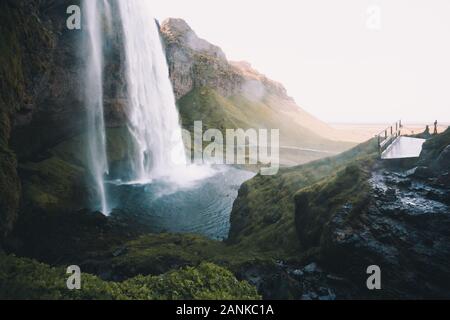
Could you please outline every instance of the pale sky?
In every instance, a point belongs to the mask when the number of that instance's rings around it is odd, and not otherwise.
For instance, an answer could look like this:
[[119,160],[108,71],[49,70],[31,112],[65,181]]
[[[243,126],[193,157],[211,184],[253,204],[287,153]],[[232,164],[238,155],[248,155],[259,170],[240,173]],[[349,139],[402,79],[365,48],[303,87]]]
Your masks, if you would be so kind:
[[230,60],[247,60],[255,68],[269,77],[282,83],[300,106],[322,120],[330,122],[389,122],[401,119],[406,122],[431,122],[437,119],[442,122],[450,122],[450,0],[444,0],[188,0],[149,0],[154,9],[154,15],[161,21],[168,17],[184,18],[199,36],[221,47]]

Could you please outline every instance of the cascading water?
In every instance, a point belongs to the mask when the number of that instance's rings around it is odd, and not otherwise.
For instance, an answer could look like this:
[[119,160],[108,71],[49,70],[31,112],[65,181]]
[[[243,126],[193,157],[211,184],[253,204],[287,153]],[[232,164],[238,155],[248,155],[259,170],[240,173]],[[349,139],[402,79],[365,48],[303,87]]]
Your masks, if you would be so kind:
[[104,78],[110,75],[103,74],[105,54],[103,50],[108,38],[102,34],[111,29],[117,30],[112,16],[118,8],[120,17],[118,23],[122,32],[116,39],[120,39],[125,55],[125,81],[127,104],[126,108],[127,124],[131,139],[128,146],[127,171],[120,174],[129,178],[129,182],[121,181],[113,184],[144,184],[152,182],[154,179],[165,182],[173,182],[177,185],[188,186],[211,175],[211,171],[205,167],[187,165],[181,127],[172,86],[170,81],[167,62],[156,22],[151,13],[150,2],[143,0],[122,0],[118,1],[108,0],[84,0],[84,14],[87,28],[86,45],[88,51],[85,88],[87,111],[89,168],[98,198],[94,208],[108,215],[111,209],[104,178],[109,175],[108,161],[106,149],[106,139],[103,102],[104,98],[103,86]]
[[98,199],[96,204],[94,205],[95,209],[100,209],[102,213],[108,214],[110,210],[106,192],[104,177],[108,172],[108,164],[106,152],[106,141],[104,117],[103,104],[103,54],[102,50],[103,40],[101,26],[102,19],[101,10],[107,12],[109,7],[107,1],[85,0],[83,6],[86,19],[87,34],[86,43],[88,52],[86,70],[85,96],[87,115],[88,164],[92,176],[95,189]]
[[127,1],[118,1],[124,37],[124,46],[126,58],[126,69],[128,96],[129,103],[127,113],[128,111],[129,130],[135,142],[135,147],[131,158],[132,178],[140,182],[145,182],[153,179],[173,175],[175,168],[186,167],[186,159],[179,118],[172,86],[169,77],[168,68],[157,25],[151,13],[151,2],[143,0],[131,0]]
[[[119,210],[130,211],[143,215],[142,222],[150,225],[155,231],[168,230],[200,233],[215,238],[224,238],[228,233],[231,208],[240,184],[254,174],[234,169],[214,170],[207,166],[187,164],[179,117],[171,84],[166,60],[157,25],[151,13],[150,1],[140,0],[85,0],[84,5],[88,29],[87,38],[89,54],[86,73],[86,99],[88,111],[89,164],[102,212],[108,215],[110,208],[104,180],[106,176],[113,179],[115,175],[122,177],[121,180],[112,180],[108,185],[109,197]],[[111,58],[111,50],[117,50],[117,46],[110,46],[110,39],[119,40],[125,56],[125,83],[127,103],[126,109],[128,132],[123,138],[128,140],[128,154],[122,159],[123,163],[116,167],[116,163],[111,162],[113,175],[109,177],[106,147],[103,96],[103,78],[111,75],[103,74],[104,60]],[[116,61],[107,60],[105,65],[123,63],[115,54]],[[112,28],[113,32],[106,37],[102,36],[103,30]],[[119,20],[112,19],[119,9]],[[220,175],[218,179],[212,176],[216,174]],[[190,187],[200,181],[195,188]],[[109,49],[104,53],[102,47]]]

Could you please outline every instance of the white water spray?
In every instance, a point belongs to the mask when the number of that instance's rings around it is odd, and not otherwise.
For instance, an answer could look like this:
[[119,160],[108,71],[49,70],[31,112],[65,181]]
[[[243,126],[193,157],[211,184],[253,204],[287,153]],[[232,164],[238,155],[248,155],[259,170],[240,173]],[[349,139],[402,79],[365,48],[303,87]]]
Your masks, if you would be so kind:
[[150,181],[156,178],[171,176],[181,167],[186,169],[186,159],[178,112],[176,108],[174,95],[168,72],[168,68],[157,25],[152,15],[150,3],[144,0],[130,0],[126,1],[118,1],[124,36],[124,45],[126,57],[126,73],[129,104],[127,112],[129,124],[129,131],[134,139],[135,145],[132,161],[133,178],[140,182]]
[[87,48],[89,53],[87,58],[85,92],[85,98],[87,111],[88,157],[88,163],[93,179],[95,189],[99,201],[95,206],[100,209],[102,213],[109,214],[110,210],[106,193],[104,177],[108,172],[108,164],[106,152],[106,141],[104,117],[103,106],[103,55],[102,48],[103,40],[101,28],[102,16],[100,10],[109,8],[107,1],[85,0],[83,8],[86,19],[87,31]]
[[170,81],[167,62],[156,22],[151,13],[150,3],[144,0],[122,0],[118,1],[108,0],[84,0],[84,14],[87,26],[87,47],[88,51],[85,89],[87,109],[89,167],[98,199],[95,209],[99,209],[105,214],[109,214],[111,210],[105,185],[105,177],[109,173],[106,144],[103,98],[103,76],[104,58],[103,46],[105,39],[103,35],[104,30],[113,28],[113,7],[119,9],[119,23],[122,29],[122,39],[125,56],[126,84],[128,101],[126,111],[129,131],[133,140],[129,144],[129,158],[130,170],[127,174],[131,180],[130,184],[145,184],[155,179],[173,183],[173,189],[177,186],[190,186],[195,182],[212,175],[212,170],[204,166],[187,165],[186,157],[179,118],[172,86]]

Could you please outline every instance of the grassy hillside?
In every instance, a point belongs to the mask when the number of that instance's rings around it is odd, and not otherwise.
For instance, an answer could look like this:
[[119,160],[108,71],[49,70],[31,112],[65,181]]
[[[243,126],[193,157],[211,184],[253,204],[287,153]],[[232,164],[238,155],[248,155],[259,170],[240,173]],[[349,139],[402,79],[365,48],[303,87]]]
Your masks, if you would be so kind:
[[81,290],[71,291],[67,289],[66,282],[68,276],[63,268],[53,268],[33,260],[0,254],[0,299],[69,299],[126,300],[131,299],[142,300],[213,299],[260,299],[255,289],[247,283],[238,281],[229,271],[212,264],[204,263],[195,268],[189,267],[171,272],[158,276],[138,276],[122,282],[106,282],[93,275],[81,274]]
[[126,242],[123,246],[127,251],[113,259],[109,258],[117,247],[113,247],[108,251],[96,255],[96,259],[90,262],[90,267],[96,270],[109,270],[126,278],[139,273],[159,274],[170,270],[171,266],[197,265],[202,261],[208,261],[225,266],[236,272],[249,265],[263,265],[272,262],[277,259],[301,259],[302,245],[298,237],[295,222],[295,196],[298,191],[313,185],[318,182],[332,180],[339,176],[341,171],[349,170],[355,162],[370,159],[376,154],[376,141],[371,141],[355,148],[341,155],[316,161],[312,163],[292,168],[282,169],[278,175],[265,177],[259,175],[242,185],[232,211],[230,237],[225,243],[206,239],[200,236],[164,234],[154,235],[143,235],[137,239]]
[[[178,101],[179,110],[183,127],[193,133],[193,126],[195,121],[203,121],[204,130],[212,128],[221,130],[225,135],[225,130],[238,128],[247,129],[279,129],[280,133],[281,159],[282,163],[295,163],[300,164],[334,154],[350,148],[354,143],[338,142],[324,138],[303,126],[295,112],[284,112],[282,107],[283,101],[275,96],[271,96],[260,100],[251,100],[240,93],[227,98],[211,87],[203,87],[194,89]],[[314,153],[309,149],[319,150]],[[287,149],[286,146],[295,148]]]
[[287,165],[300,164],[341,152],[350,148],[356,144],[342,142],[339,132],[300,108],[288,94],[283,85],[254,70],[249,63],[228,61],[223,51],[218,47],[198,37],[186,22],[181,19],[169,18],[161,24],[161,33],[166,46],[166,53],[173,87],[178,103],[183,125],[187,129],[191,128],[195,121],[202,120],[206,128],[213,128],[222,130],[239,128],[246,129],[280,129],[280,146],[293,148],[281,148],[282,162]]
[[231,216],[231,226],[229,242],[244,247],[252,246],[262,251],[270,251],[279,256],[288,256],[299,253],[300,244],[297,237],[294,220],[294,196],[301,189],[333,176],[342,169],[360,159],[370,158],[375,156],[377,148],[376,142],[372,140],[337,156],[320,160],[300,166],[283,169],[275,176],[264,177],[259,175],[244,184],[239,191],[239,195],[234,204]]

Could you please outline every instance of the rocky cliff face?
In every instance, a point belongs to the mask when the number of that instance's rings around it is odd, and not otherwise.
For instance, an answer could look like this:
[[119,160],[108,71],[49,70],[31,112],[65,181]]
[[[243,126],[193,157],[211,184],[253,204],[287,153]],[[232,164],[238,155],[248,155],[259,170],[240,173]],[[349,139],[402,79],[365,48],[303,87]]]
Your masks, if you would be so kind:
[[[448,150],[450,142],[450,128],[443,135],[432,138],[425,144],[423,153],[417,162],[389,163],[379,161],[354,164],[332,178],[301,191],[296,195],[296,223],[299,240],[305,249],[316,248],[320,253],[317,257],[326,268],[339,273],[356,284],[360,296],[375,297],[375,296],[413,298],[448,298],[450,291],[450,270],[448,264],[450,257],[450,239],[448,231],[450,226],[450,185],[448,159]],[[365,272],[369,265],[378,265],[382,271],[382,292],[369,292],[365,286],[367,276]],[[438,156],[430,158],[431,153]]]
[[170,68],[170,73],[176,96],[178,100],[195,88],[204,87],[208,87],[216,89],[221,95],[228,97],[238,94],[242,94],[257,99],[262,99],[265,95],[274,94],[286,100],[292,100],[287,95],[285,88],[280,84],[273,81],[251,68],[251,64],[244,62],[229,62],[221,49],[198,37],[184,20],[170,18],[162,23],[161,28],[162,35],[166,44],[167,56]]
[[[0,3],[0,22],[1,26],[0,39],[0,93],[1,97],[0,102],[0,187],[2,195],[0,202],[0,232],[3,236],[10,230],[16,218],[22,194],[22,206],[27,203],[43,205],[67,205],[70,198],[70,206],[83,206],[83,199],[88,192],[84,184],[84,157],[85,107],[83,93],[83,82],[85,66],[85,49],[83,45],[83,32],[78,30],[70,30],[66,27],[67,9],[69,5],[79,5],[81,1],[52,1],[48,0],[36,1],[15,1],[5,0]],[[124,125],[123,108],[125,104],[123,97],[123,55],[119,44],[120,30],[105,30],[107,40],[104,48],[107,56],[104,73],[109,75],[105,80],[105,115],[108,127],[119,127]]]
[[[3,195],[0,201],[2,235],[10,230],[20,206],[48,209],[59,209],[65,207],[76,209],[82,207],[92,191],[86,183],[86,176],[84,148],[87,139],[85,135],[86,113],[83,94],[83,72],[86,67],[86,50],[83,46],[83,31],[66,29],[67,7],[81,1],[25,1],[14,1],[6,0],[1,2],[1,56],[0,145],[1,149],[0,168],[0,187]],[[221,49],[199,38],[183,20],[170,19],[162,24],[161,31],[166,47],[172,81],[179,103],[183,124],[187,127],[193,124],[193,120],[203,120],[206,126],[221,128],[249,127],[256,128],[283,128],[282,139],[288,145],[301,141],[301,146],[330,148],[337,152],[349,146],[333,144],[300,125],[309,116],[302,112],[288,96],[282,86],[255,71],[246,63],[229,63]],[[124,55],[121,45],[121,29],[115,26],[104,25],[105,45],[104,98],[109,157],[113,174],[119,171],[122,161],[126,156],[125,106]],[[327,154],[320,154],[313,157],[319,157]]]
[[[220,48],[198,37],[185,21],[178,19],[168,19],[161,24],[161,34],[165,44],[170,73],[180,112],[183,126],[187,129],[192,129],[194,121],[201,120],[206,128],[216,128],[222,130],[229,128],[280,129],[280,140],[282,145],[295,148],[281,150],[282,164],[297,164],[320,158],[350,148],[353,144],[331,141],[339,138],[338,134],[329,127],[300,108],[287,93],[285,88],[279,83],[268,78],[252,68],[248,62],[229,62]],[[315,149],[319,152],[308,153],[304,149]]]
[[9,144],[11,137],[11,132],[16,127],[29,121],[30,115],[40,94],[46,89],[42,82],[48,74],[44,74],[51,61],[49,51],[55,48],[54,35],[45,25],[39,16],[39,3],[31,1],[1,1],[0,6],[0,24],[1,28],[0,37],[0,161],[0,191],[2,195],[0,199],[0,230],[1,236],[5,236],[7,232],[11,230],[13,224],[16,219],[20,198],[20,183],[16,168],[17,164],[16,157]]

